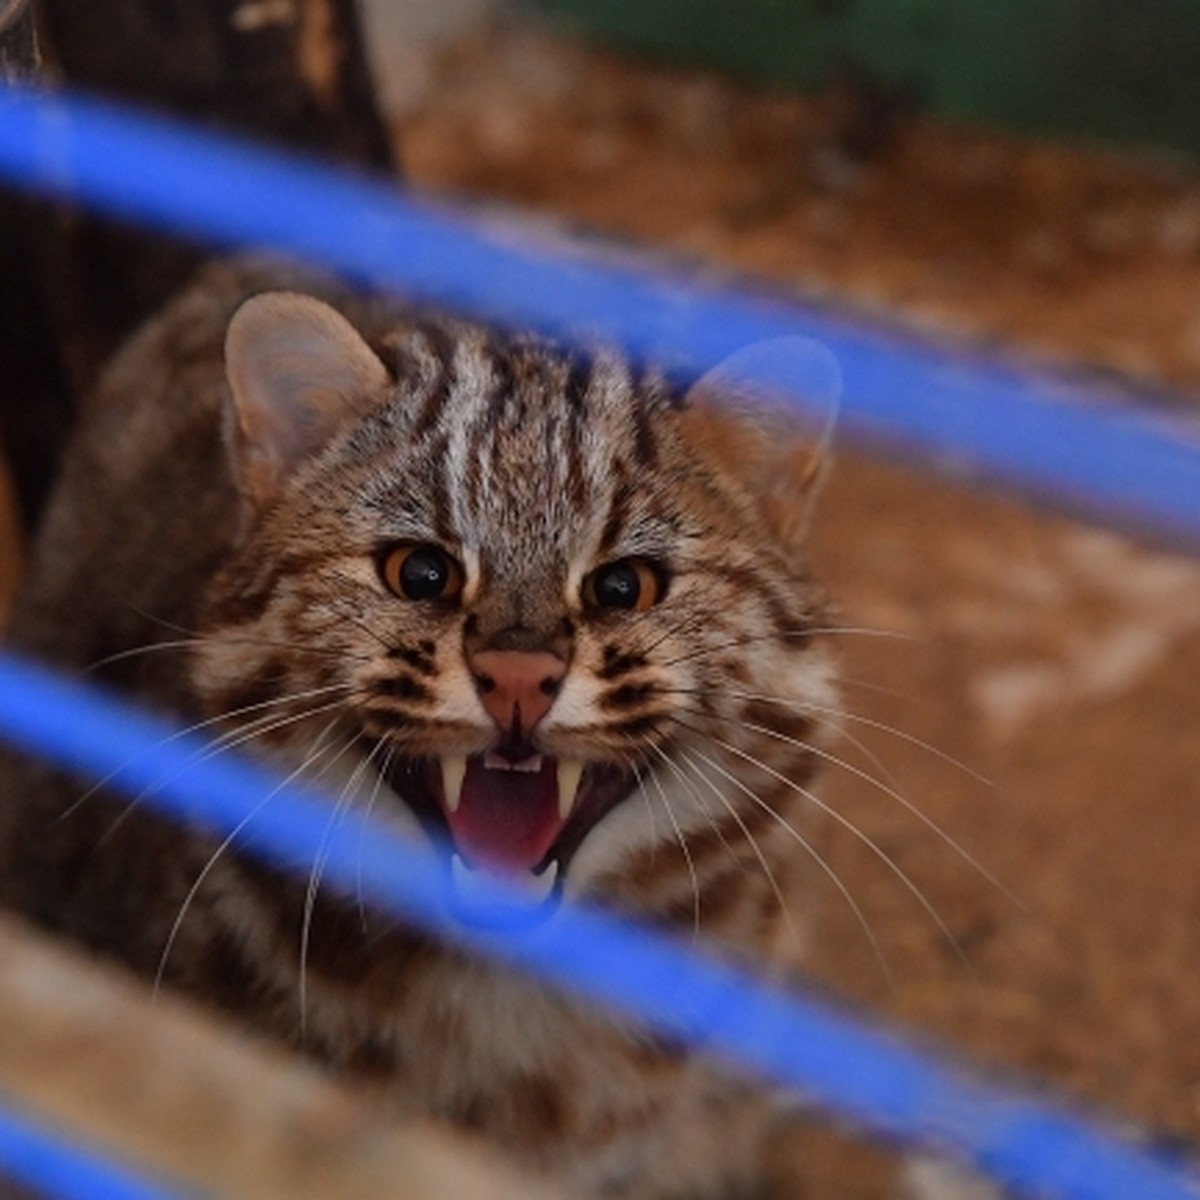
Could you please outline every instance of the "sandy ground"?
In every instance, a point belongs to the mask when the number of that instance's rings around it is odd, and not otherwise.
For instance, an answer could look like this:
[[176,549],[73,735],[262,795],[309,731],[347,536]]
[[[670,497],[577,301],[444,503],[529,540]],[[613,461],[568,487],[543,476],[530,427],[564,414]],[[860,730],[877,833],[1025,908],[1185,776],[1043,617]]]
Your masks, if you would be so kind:
[[[1003,1071],[1034,1079],[1175,1139],[1200,1139],[1200,890],[1195,679],[1200,666],[1200,564],[1026,506],[844,453],[818,516],[813,553],[849,625],[877,632],[843,637],[847,766],[830,770],[826,795],[851,828],[827,821],[822,849],[862,916],[829,884],[819,911],[813,971],[822,986]],[[398,123],[402,154],[414,183],[441,192],[496,198],[802,290],[934,337],[1001,347],[1154,387],[1200,385],[1200,180],[1174,160],[1061,149],[875,110],[841,94],[808,99],[746,91],[713,78],[627,62],[529,33],[501,32],[448,54],[423,101]],[[872,1153],[841,1143],[801,1151],[818,1195],[873,1196],[882,1186]],[[872,153],[855,157],[865,127]]]

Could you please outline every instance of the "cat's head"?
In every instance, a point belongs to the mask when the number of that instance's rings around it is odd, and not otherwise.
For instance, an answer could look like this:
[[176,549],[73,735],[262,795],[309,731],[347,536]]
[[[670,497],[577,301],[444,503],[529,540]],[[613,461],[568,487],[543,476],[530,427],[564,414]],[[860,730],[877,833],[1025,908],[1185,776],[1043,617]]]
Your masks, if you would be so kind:
[[207,704],[347,802],[437,833],[454,851],[453,872],[484,868],[528,882],[532,890],[604,892],[638,858],[757,821],[763,795],[807,779],[810,737],[829,704],[828,664],[819,637],[821,598],[807,576],[802,544],[817,462],[810,443],[776,421],[724,409],[702,384],[685,396],[613,353],[584,357],[531,338],[506,339],[481,328],[447,322],[400,324],[369,344],[342,315],[310,296],[272,292],[249,300],[232,320],[226,344],[230,461],[244,501],[243,534],[207,598],[208,639],[197,661],[197,684]]

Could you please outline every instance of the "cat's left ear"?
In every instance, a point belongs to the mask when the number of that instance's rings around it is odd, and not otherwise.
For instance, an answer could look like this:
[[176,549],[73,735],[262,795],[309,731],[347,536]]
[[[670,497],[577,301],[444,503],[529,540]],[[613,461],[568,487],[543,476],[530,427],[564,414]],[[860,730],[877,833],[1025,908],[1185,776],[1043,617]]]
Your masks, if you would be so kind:
[[392,380],[385,366],[350,323],[332,307],[308,295],[272,291],[249,298],[233,315],[225,340],[225,366],[234,404],[229,434],[235,469],[243,491],[260,504],[267,501],[300,462],[326,444],[342,424],[355,413],[357,401],[389,386]]
[[807,532],[815,502],[830,466],[832,441],[840,404],[843,373],[830,349],[813,339],[789,337],[759,342],[735,353],[700,378],[687,393],[683,418],[686,436],[757,495],[765,519],[784,543],[799,544]]

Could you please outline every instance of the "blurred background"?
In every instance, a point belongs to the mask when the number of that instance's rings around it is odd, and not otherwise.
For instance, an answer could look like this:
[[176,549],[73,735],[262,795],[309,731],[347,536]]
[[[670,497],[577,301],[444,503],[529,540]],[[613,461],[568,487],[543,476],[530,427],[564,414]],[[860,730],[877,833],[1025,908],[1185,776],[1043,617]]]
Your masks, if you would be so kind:
[[[1189,424],[1195,421],[1200,362],[1200,7],[1182,0],[998,0],[983,6],[944,0],[747,0],[549,0],[517,7],[494,0],[369,0],[361,14],[386,134],[410,186],[439,196],[510,207],[732,277],[753,276],[784,292],[929,341],[1031,362]],[[1019,1072],[1185,1146],[1200,1141],[1200,697],[1200,564],[1171,550],[842,448],[814,528],[813,558],[852,633],[841,638],[846,719],[824,794],[863,836],[826,822],[820,849],[860,906],[887,963],[833,887],[816,888],[812,971],[820,986],[1005,1072]],[[818,1122],[779,1149],[786,1195],[889,1196],[891,1163]],[[4,581],[14,579],[21,536],[12,522]]]

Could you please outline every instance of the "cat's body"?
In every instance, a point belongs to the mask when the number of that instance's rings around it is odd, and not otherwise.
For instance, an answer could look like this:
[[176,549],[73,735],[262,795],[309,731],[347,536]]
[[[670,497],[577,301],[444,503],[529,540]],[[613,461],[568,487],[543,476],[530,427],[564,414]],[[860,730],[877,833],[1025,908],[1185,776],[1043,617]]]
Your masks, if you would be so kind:
[[[407,321],[400,310],[273,264],[245,262],[215,266],[117,356],[77,436],[14,617],[12,641],[51,662],[113,684],[187,722],[231,715],[205,729],[309,776],[345,802],[333,819],[357,821],[363,811],[412,830],[447,829],[462,858],[553,890],[547,906],[581,897],[635,915],[777,972],[796,963],[796,928],[784,905],[810,867],[800,837],[815,758],[809,748],[832,701],[815,591],[799,546],[812,462],[792,444],[603,354],[591,359],[443,320]],[[761,1102],[682,1052],[596,1015],[508,972],[435,945],[303,880],[287,881],[215,844],[40,766],[6,760],[0,814],[0,887],[5,901],[383,1089],[399,1103],[478,1131],[579,1195],[722,1196],[751,1187],[764,1120]],[[279,289],[323,295],[350,323],[310,298],[274,294],[235,311],[247,296]]]

